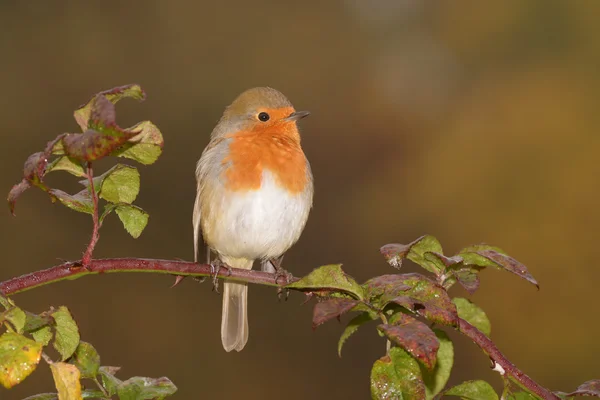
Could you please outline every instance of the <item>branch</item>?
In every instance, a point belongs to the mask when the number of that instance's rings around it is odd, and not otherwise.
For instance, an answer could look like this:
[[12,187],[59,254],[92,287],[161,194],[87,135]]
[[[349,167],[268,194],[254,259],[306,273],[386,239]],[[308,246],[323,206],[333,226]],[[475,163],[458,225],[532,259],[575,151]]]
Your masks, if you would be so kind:
[[[0,293],[7,295],[20,293],[41,286],[64,280],[73,280],[84,276],[108,273],[133,272],[158,273],[181,276],[207,277],[213,275],[210,264],[200,264],[184,261],[130,258],[102,259],[92,260],[87,269],[81,261],[68,262],[43,270],[23,275],[0,283]],[[496,363],[503,368],[505,376],[510,377],[528,390],[544,399],[559,400],[559,398],[550,391],[542,387],[521,371],[504,356],[491,340],[475,327],[459,317],[459,331],[472,340]],[[277,281],[282,279],[275,274],[258,271],[230,268],[221,268],[218,273],[218,277],[227,280],[277,287],[282,287]],[[300,278],[289,276],[288,282],[294,282]]]
[[550,391],[541,386],[520,370],[504,356],[491,340],[484,334],[468,322],[463,319],[459,318],[459,331],[472,340],[490,357],[495,367],[498,363],[504,371],[502,375],[510,377],[521,384],[524,388],[546,400],[559,400],[560,398]]
[[[215,276],[211,271],[212,267],[208,264],[200,264],[184,261],[132,258],[122,258],[118,259],[95,259],[90,261],[89,265],[84,266],[83,261],[67,262],[47,269],[34,272],[10,279],[0,283],[0,292],[6,295],[16,294],[42,286],[64,280],[74,280],[84,276],[108,273],[131,272],[160,273],[173,275],[201,277]],[[274,274],[264,272],[232,268],[229,272],[228,268],[221,268],[218,274],[219,278],[236,281],[279,287],[283,283],[281,277],[276,284],[276,278]],[[287,282],[292,282],[299,278],[290,278]]]

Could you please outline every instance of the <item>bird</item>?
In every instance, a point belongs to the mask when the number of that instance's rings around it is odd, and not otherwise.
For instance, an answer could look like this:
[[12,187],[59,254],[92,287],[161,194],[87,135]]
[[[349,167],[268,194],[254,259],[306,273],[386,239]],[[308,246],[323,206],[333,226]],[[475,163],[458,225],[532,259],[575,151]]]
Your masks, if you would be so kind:
[[[210,139],[196,166],[197,192],[193,210],[194,248],[194,259],[197,263],[200,233],[210,255],[211,250],[218,256],[217,261],[233,268],[252,269],[254,261],[261,261],[263,271],[273,272],[274,266],[279,272],[279,264],[285,252],[296,243],[305,227],[313,201],[314,188],[311,167],[302,149],[298,121],[310,114],[306,111],[296,111],[292,104],[281,92],[269,87],[256,87],[243,92],[226,108],[211,134]],[[249,331],[247,309],[248,285],[227,280],[224,284],[221,329],[221,340],[225,351],[241,351],[247,343]]]

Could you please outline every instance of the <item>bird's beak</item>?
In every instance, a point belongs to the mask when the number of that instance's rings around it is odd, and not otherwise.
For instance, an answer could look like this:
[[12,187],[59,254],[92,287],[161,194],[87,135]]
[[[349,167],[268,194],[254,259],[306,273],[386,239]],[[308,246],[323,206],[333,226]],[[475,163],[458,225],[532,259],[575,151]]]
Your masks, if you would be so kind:
[[283,120],[288,121],[296,121],[303,118],[308,116],[309,114],[310,116],[310,112],[306,111],[296,111],[292,113],[291,114]]

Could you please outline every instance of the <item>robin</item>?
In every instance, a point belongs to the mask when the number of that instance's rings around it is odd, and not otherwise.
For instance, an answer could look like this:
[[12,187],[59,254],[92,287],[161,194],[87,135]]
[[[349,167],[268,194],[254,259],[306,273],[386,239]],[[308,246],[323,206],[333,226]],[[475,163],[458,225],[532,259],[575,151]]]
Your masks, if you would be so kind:
[[[301,147],[297,121],[309,115],[306,111],[296,111],[289,100],[277,90],[265,86],[246,90],[228,106],[211,134],[210,142],[204,150],[196,168],[197,192],[193,213],[195,257],[197,262],[199,233],[200,229],[207,247],[218,255],[218,261],[232,268],[251,269],[255,260],[262,260],[262,269],[273,273],[273,266],[279,271],[282,256],[298,239],[305,226],[313,200],[313,179],[309,163]],[[221,335],[223,348],[228,352],[232,350],[242,351],[248,339],[247,297],[249,289],[245,283],[224,282]]]

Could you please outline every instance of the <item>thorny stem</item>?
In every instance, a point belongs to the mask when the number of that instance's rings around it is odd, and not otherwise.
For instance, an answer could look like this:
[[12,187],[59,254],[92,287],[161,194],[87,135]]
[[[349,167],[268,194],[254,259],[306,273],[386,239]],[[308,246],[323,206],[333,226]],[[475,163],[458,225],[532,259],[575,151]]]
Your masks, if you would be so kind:
[[[107,273],[132,272],[160,273],[170,275],[208,277],[214,275],[209,264],[199,264],[191,262],[153,259],[121,258],[123,259],[98,259],[89,261],[88,268],[84,268],[84,261],[67,262],[63,264],[10,279],[0,283],[0,292],[9,295],[20,293],[41,286],[64,280],[73,280],[88,275],[97,275]],[[521,371],[505,357],[491,340],[480,331],[463,319],[459,318],[458,330],[474,342],[491,358],[492,362],[499,364],[505,372],[503,377],[512,379],[531,392],[546,400],[560,400],[552,392],[542,387]],[[260,271],[247,270],[233,268],[218,271],[219,278],[240,282],[258,284],[282,288],[277,282],[277,275]],[[288,283],[296,281],[300,278],[289,276]]]
[[99,219],[99,214],[98,195],[95,190],[94,186],[93,177],[93,172],[92,163],[88,161],[87,164],[87,176],[89,184],[88,188],[93,204],[93,212],[92,216],[93,220],[93,230],[91,239],[85,252],[82,259],[82,265],[86,268],[91,269],[92,254],[95,247],[98,241],[99,237],[99,230],[100,226]]

